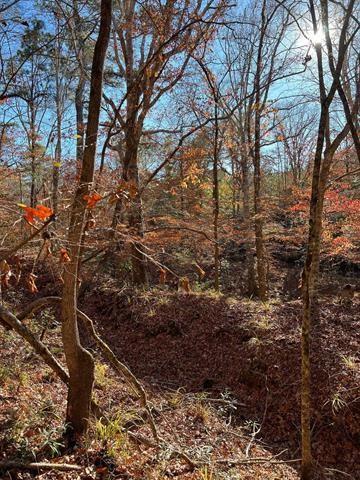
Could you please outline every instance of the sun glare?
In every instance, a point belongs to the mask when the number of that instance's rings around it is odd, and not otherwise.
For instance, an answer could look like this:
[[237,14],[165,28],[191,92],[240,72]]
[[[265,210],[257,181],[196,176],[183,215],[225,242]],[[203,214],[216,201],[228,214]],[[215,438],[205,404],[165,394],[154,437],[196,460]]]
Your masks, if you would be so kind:
[[315,32],[311,32],[309,35],[310,41],[311,39],[312,44],[317,45],[321,45],[323,42],[324,44],[325,36],[323,29],[321,27]]

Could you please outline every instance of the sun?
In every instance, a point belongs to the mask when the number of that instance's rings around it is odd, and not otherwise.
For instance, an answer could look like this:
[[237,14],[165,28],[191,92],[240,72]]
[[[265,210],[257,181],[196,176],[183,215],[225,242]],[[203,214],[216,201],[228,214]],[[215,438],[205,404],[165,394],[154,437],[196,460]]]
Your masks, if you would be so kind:
[[309,38],[312,44],[315,45],[320,45],[324,43],[325,39],[325,35],[323,30],[321,26],[320,26],[315,33],[314,31],[310,33],[309,34]]

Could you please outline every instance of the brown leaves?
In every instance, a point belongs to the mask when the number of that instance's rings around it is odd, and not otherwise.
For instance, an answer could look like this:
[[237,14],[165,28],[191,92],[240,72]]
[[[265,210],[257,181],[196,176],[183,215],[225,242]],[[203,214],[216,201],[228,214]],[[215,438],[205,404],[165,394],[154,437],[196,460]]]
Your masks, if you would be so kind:
[[21,262],[19,257],[16,255],[9,259],[10,265],[5,259],[0,262],[0,278],[1,288],[6,289],[11,286],[18,286],[21,276]]
[[189,278],[185,276],[180,278],[179,277],[178,287],[178,291],[182,293],[189,293],[191,292],[191,288],[189,280]]

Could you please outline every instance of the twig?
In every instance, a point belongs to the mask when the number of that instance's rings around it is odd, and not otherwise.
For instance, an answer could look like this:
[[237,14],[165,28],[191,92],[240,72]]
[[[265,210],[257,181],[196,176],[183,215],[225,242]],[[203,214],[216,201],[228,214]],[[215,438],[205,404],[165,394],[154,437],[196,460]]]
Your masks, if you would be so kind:
[[355,477],[348,473],[340,470],[339,469],[331,468],[326,468],[323,470],[330,472],[340,473],[341,474],[345,476],[355,480]]
[[267,376],[266,378],[265,387],[267,392],[265,400],[265,404],[263,416],[261,423],[257,429],[253,429],[253,430],[250,441],[247,446],[246,448],[245,455],[247,458],[249,455],[250,449],[252,445],[255,440],[256,435],[260,432],[264,423],[266,416],[268,404],[268,397],[269,391],[267,385]]
[[251,458],[252,457],[245,459],[227,459],[217,460],[216,463],[221,464],[237,465],[256,464],[262,464],[266,463],[273,464],[284,464],[297,463],[302,462],[300,458],[296,459],[284,460],[272,460],[272,457],[268,459],[267,458],[259,457],[255,457]]
[[83,264],[87,262],[96,257],[105,251],[106,251],[106,248],[102,248],[102,249],[97,250],[84,259],[83,259],[81,263]]
[[193,460],[184,452],[176,449],[171,452],[171,457],[175,457],[173,456],[183,459],[189,465],[192,470],[201,465],[202,465],[202,462],[197,462]]

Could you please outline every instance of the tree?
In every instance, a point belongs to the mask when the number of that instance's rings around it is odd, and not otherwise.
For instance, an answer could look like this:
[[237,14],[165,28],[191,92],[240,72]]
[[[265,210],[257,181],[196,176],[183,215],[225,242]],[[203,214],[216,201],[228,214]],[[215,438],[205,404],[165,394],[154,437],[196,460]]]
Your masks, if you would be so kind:
[[50,37],[44,30],[44,23],[39,20],[34,20],[25,30],[21,39],[21,45],[17,52],[17,64],[23,65],[16,77],[17,88],[22,92],[21,96],[15,97],[15,108],[18,118],[27,138],[27,145],[26,158],[29,162],[30,192],[30,206],[35,207],[38,195],[43,186],[43,162],[46,151],[46,145],[41,144],[42,134],[46,134],[42,127],[45,122],[45,117],[49,107],[49,101],[50,79],[47,72],[49,63],[41,47]]
[[[358,142],[357,133],[353,127],[355,115],[358,109],[359,99],[358,92],[351,111],[349,105],[349,100],[344,93],[342,73],[347,52],[352,42],[359,31],[359,26],[354,19],[355,0],[349,0],[347,7],[335,5],[331,8],[339,8],[341,13],[341,21],[337,22],[338,36],[336,41],[330,38],[329,7],[329,0],[321,0],[318,6],[314,0],[310,0],[309,7],[314,36],[321,30],[325,33],[326,45],[325,53],[321,41],[316,41],[314,45],[316,53],[319,91],[320,113],[317,134],[317,140],[313,163],[312,180],[309,219],[309,229],[307,251],[302,277],[303,305],[302,340],[302,379],[301,408],[302,418],[301,422],[302,442],[302,480],[308,480],[314,478],[314,469],[311,448],[311,367],[310,360],[311,322],[314,312],[315,289],[318,278],[324,197],[330,170],[335,153],[351,130],[355,146]],[[331,120],[331,112],[330,108],[334,101],[337,91],[343,105],[346,122],[342,129],[332,139]],[[327,59],[331,75],[329,85],[326,85],[325,59]],[[334,47],[336,42],[336,58]]]
[[[125,93],[118,107],[111,98],[108,102],[112,108],[113,122],[117,122],[121,131],[117,147],[122,168],[122,180],[132,185],[136,192],[127,213],[129,227],[138,238],[143,237],[143,212],[139,174],[138,153],[146,119],[151,111],[164,95],[170,92],[183,77],[192,56],[196,49],[210,37],[212,31],[211,22],[218,18],[222,10],[221,4],[218,8],[213,0],[206,2],[198,2],[190,7],[186,1],[175,7],[172,1],[166,1],[163,5],[156,7],[150,3],[138,5],[132,0],[123,4],[121,8],[115,11],[114,22],[115,33],[113,42],[115,62],[118,70],[114,75],[124,80]],[[141,242],[134,241],[131,254],[133,281],[137,284],[147,283],[146,261],[141,249]],[[122,214],[122,202],[120,198],[116,204],[112,226],[114,230]],[[135,47],[139,46],[139,55]],[[126,108],[122,107],[126,102]]]
[[[249,156],[253,167],[253,202],[254,212],[253,219],[255,238],[257,281],[257,293],[261,300],[266,300],[268,293],[268,265],[264,232],[265,215],[263,202],[262,169],[262,149],[272,143],[267,141],[267,137],[274,129],[274,125],[269,125],[268,115],[274,108],[274,101],[270,102],[269,97],[272,88],[276,82],[288,76],[297,75],[299,71],[289,71],[291,48],[282,49],[282,44],[290,22],[290,17],[288,13],[282,11],[279,4],[264,0],[256,4],[252,13],[245,11],[239,31],[234,34],[233,41],[238,48],[232,52],[231,41],[226,51],[231,92],[235,106],[231,108],[231,102],[227,107],[227,111],[232,114],[230,120],[232,124],[231,130],[235,137],[233,144],[237,146],[236,153],[240,158],[244,207],[244,215],[245,223],[250,226],[249,191]],[[247,251],[248,291],[252,295],[254,288],[253,261],[250,247]],[[254,11],[259,19],[259,25],[253,23]],[[242,48],[242,42],[246,45],[245,50],[238,56],[238,49]],[[246,238],[246,244],[250,244],[248,232]],[[280,29],[276,26],[276,22],[281,25]]]
[[80,342],[77,321],[77,292],[78,270],[85,219],[88,204],[87,199],[91,192],[94,175],[96,148],[102,92],[103,72],[106,54],[110,35],[112,8],[112,0],[102,0],[99,32],[94,51],[92,66],[85,148],[82,160],[79,184],[73,201],[68,235],[69,249],[69,262],[64,264],[64,272],[63,276],[64,284],[62,300],[62,335],[66,360],[69,372],[69,384],[66,420],[71,429],[70,433],[76,436],[86,432],[88,425],[90,406],[94,376],[94,361],[91,354],[83,348]]

